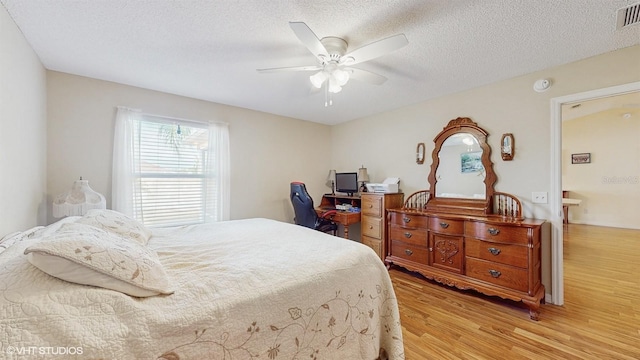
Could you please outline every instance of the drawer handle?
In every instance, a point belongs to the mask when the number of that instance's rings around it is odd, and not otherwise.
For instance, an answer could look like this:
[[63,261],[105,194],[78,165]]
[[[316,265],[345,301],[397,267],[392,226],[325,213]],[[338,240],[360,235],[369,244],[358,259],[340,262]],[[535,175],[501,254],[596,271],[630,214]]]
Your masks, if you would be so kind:
[[490,270],[489,271],[490,275],[494,278],[498,278],[501,274],[501,272],[496,270],[492,270],[494,269]]
[[405,223],[409,223],[411,220],[411,218],[407,217],[403,217],[403,222]]
[[373,208],[373,205],[371,204],[369,204],[369,208]]
[[440,222],[439,225],[443,228],[445,229],[449,227],[449,224],[444,222]]
[[406,232],[405,231],[404,236],[408,239],[412,237],[412,233],[408,232]]
[[371,231],[373,228],[373,226],[370,225],[369,228]]
[[413,253],[413,251],[409,249],[405,249],[405,254],[409,256],[411,256]]
[[497,256],[498,255],[501,253],[501,250],[497,248],[491,247],[492,248],[488,248],[488,251],[492,254]]
[[498,234],[499,234],[500,230],[495,228],[489,228],[487,231],[490,233],[488,234],[494,235],[494,236]]

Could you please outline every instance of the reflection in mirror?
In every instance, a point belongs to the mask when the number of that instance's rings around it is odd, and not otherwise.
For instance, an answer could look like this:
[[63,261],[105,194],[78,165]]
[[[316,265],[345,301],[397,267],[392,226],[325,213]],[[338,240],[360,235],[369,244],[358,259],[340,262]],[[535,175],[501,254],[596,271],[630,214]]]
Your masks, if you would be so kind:
[[486,195],[486,189],[484,181],[485,175],[484,167],[482,163],[482,150],[477,139],[470,133],[461,132],[450,135],[443,143],[438,154],[439,160],[439,164],[436,174],[436,197],[474,199],[485,199]]

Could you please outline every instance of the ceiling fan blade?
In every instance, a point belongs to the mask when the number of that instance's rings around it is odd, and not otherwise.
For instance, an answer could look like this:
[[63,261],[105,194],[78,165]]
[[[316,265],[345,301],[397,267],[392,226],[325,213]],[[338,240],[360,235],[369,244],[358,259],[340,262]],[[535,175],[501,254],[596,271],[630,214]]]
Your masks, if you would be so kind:
[[404,34],[399,34],[394,36],[377,41],[359,48],[343,56],[341,60],[346,65],[352,65],[373,59],[387,54],[403,47],[408,44],[408,40]]
[[289,22],[290,26],[293,31],[298,38],[309,50],[315,57],[323,56],[329,59],[329,54],[318,38],[308,26],[303,22]]
[[322,68],[323,67],[317,65],[313,65],[311,66],[287,67],[275,68],[257,69],[258,72],[263,73],[277,72],[288,71],[312,71],[321,70]]
[[387,81],[387,78],[381,75],[368,71],[360,69],[354,68],[345,68],[343,69],[350,72],[350,79],[353,79],[376,85],[380,85]]

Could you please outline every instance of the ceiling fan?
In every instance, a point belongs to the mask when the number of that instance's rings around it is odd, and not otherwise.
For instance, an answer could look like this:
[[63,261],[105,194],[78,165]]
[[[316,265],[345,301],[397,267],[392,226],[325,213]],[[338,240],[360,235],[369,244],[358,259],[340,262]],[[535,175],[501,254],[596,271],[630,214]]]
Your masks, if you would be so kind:
[[285,71],[316,71],[316,73],[310,76],[310,80],[314,87],[319,89],[325,86],[325,106],[333,104],[328,93],[339,93],[350,78],[377,85],[383,84],[388,78],[369,71],[351,67],[352,66],[390,53],[407,45],[408,41],[404,34],[400,34],[376,41],[347,53],[348,44],[344,39],[336,37],[325,37],[320,40],[304,22],[289,22],[290,27],[298,38],[316,58],[318,64],[306,66],[257,69],[259,73],[265,73]]

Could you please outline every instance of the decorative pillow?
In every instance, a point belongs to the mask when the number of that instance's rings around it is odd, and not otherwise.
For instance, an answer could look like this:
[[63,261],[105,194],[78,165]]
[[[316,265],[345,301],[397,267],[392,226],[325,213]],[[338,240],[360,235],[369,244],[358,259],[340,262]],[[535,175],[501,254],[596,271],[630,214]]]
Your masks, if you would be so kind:
[[2,238],[0,240],[0,254],[6,250],[8,248],[18,241],[22,240],[21,232],[15,232],[6,235]]
[[10,247],[17,243],[22,241],[25,239],[29,239],[40,236],[42,231],[46,228],[42,226],[37,226],[23,232],[14,232],[6,235],[0,239],[0,254]]
[[167,276],[156,254],[151,250],[139,243],[130,241],[118,235],[93,226],[76,222],[62,225],[59,230],[27,248],[24,252],[32,264],[49,275],[71,282],[110,289],[138,297],[145,297],[172,293]]
[[58,230],[62,225],[75,222],[82,218],[80,217],[82,216],[66,216],[55,222],[46,226],[38,235],[41,237],[45,236],[50,235]]
[[105,209],[94,209],[89,211],[80,219],[76,222],[94,226],[126,237],[131,238],[144,245],[146,245],[151,235],[151,231],[138,221],[116,211]]

